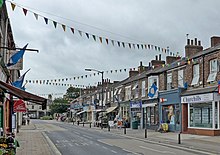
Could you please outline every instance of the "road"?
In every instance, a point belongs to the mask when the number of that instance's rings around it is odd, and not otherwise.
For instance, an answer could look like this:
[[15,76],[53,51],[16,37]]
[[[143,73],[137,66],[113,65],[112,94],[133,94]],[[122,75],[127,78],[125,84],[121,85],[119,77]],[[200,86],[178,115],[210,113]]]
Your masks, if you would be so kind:
[[193,155],[194,153],[168,147],[156,144],[153,144],[129,138],[123,136],[117,135],[99,130],[84,128],[81,126],[72,125],[71,123],[57,122],[53,121],[49,121],[33,120],[39,130],[41,128],[57,148],[62,155],[121,155],[167,155],[172,154],[185,155],[185,154],[189,155]]

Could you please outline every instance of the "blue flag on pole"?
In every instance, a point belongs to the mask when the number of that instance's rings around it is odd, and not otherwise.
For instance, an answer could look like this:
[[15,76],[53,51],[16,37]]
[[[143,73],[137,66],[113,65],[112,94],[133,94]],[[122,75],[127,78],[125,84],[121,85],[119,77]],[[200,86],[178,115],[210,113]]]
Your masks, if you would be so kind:
[[9,64],[8,62],[7,67],[14,65],[22,58],[26,49],[28,45],[27,43],[21,50],[17,52],[13,55],[11,57],[9,60]]
[[25,89],[23,85],[22,87],[24,79],[24,78],[26,74],[30,69],[28,70],[20,77],[14,82],[13,81],[12,85],[23,90]]
[[153,83],[149,91],[148,96],[152,98],[153,98],[156,93],[157,89],[158,89],[156,85]]

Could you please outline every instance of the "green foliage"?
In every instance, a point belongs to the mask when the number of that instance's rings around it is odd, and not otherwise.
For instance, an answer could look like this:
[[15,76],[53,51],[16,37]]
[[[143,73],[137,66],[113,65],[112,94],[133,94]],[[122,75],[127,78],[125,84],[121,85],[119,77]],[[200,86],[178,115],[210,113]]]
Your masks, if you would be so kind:
[[68,109],[70,105],[69,105],[65,103],[54,103],[50,105],[51,112],[50,110],[51,114],[52,115],[55,113],[63,113],[67,111],[67,107]]
[[55,98],[53,102],[56,103],[68,104],[68,101],[63,98],[56,98],[56,100]]
[[68,97],[69,98],[77,99],[75,98],[79,97],[80,93],[80,88],[69,87],[67,90],[66,94]]

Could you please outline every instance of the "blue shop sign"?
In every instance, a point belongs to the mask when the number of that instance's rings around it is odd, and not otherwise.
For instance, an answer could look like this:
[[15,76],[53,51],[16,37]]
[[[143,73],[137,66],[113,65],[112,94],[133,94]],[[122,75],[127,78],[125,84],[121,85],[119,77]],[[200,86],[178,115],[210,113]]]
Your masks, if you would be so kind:
[[141,108],[142,106],[142,101],[130,101],[130,108]]

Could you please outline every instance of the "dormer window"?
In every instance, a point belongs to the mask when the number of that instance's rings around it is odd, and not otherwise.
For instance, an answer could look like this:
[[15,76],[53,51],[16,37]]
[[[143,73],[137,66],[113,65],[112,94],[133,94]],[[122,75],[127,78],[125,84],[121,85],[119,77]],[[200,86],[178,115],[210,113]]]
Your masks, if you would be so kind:
[[173,89],[172,88],[172,73],[168,73],[167,76],[167,90]]
[[215,81],[217,73],[218,64],[217,61],[218,63],[217,59],[213,59],[215,60],[210,60],[210,64],[209,62],[210,66],[210,72],[208,77],[207,82],[211,82]]
[[198,84],[199,82],[199,64],[195,64],[197,65],[193,65],[193,79],[191,85],[193,86]]

